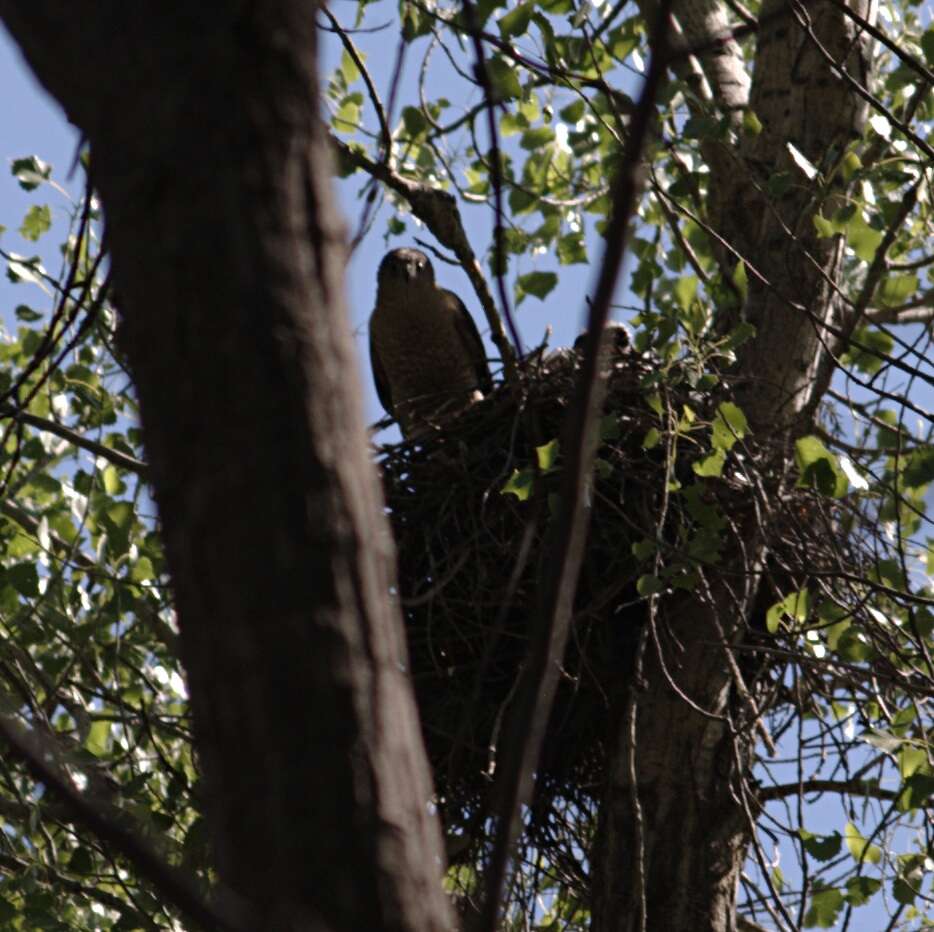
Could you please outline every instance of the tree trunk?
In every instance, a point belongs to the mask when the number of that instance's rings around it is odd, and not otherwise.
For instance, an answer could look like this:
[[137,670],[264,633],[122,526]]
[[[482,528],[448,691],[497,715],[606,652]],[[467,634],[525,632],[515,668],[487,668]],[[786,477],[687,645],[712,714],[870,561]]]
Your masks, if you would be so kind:
[[[632,932],[661,929],[671,932],[733,932],[737,886],[749,839],[749,825],[742,807],[740,785],[750,762],[755,736],[747,708],[737,705],[734,678],[728,665],[714,611],[732,595],[723,590],[715,606],[683,598],[671,604],[651,624],[645,641],[642,676],[622,684],[613,704],[614,725],[606,795],[601,808],[593,859],[593,929],[597,932]],[[635,730],[630,718],[636,708]]]
[[[681,0],[675,14],[684,34],[679,46],[709,50],[692,66],[695,81],[741,132],[740,108],[747,103],[761,123],[761,132],[747,132],[738,150],[713,141],[703,147],[711,172],[707,220],[733,251],[722,257],[728,265],[747,262],[748,294],[742,316],[756,327],[755,336],[742,347],[736,371],[743,410],[759,434],[778,439],[806,431],[832,372],[833,333],[848,325],[835,289],[843,254],[841,237],[819,238],[812,219],[818,211],[830,217],[847,191],[839,165],[847,145],[860,134],[867,110],[843,72],[865,85],[869,68],[867,39],[834,3],[803,4],[795,11],[783,0],[763,4],[753,78],[747,98],[738,46],[713,40],[723,36],[717,8],[706,0]],[[736,718],[750,711],[748,700],[737,694],[737,672],[729,667],[726,645],[744,637],[755,586],[747,585],[745,594],[732,594],[723,586],[706,604],[664,603],[646,645],[644,674],[632,693],[625,683],[615,703],[607,792],[592,853],[594,932],[645,930],[732,932],[736,927],[736,888],[751,836],[738,785],[752,759],[756,736],[751,724],[739,729]],[[750,527],[742,554],[735,552],[733,568],[755,580],[768,550]],[[861,17],[869,13],[869,2],[855,0],[850,4]],[[637,711],[634,746],[629,711],[633,695]],[[769,185],[782,172],[788,185]]]
[[40,78],[91,140],[94,180],[105,205],[114,279],[125,316],[122,337],[139,393],[147,451],[172,576],[201,766],[221,879],[245,900],[244,926],[253,929],[424,930],[450,927],[439,879],[442,866],[440,834],[428,807],[431,789],[405,663],[400,617],[390,601],[393,551],[366,442],[353,348],[343,302],[343,234],[329,191],[330,163],[318,110],[314,3],[297,0],[248,4],[100,3],[63,28],[56,3],[0,0],[0,12]]

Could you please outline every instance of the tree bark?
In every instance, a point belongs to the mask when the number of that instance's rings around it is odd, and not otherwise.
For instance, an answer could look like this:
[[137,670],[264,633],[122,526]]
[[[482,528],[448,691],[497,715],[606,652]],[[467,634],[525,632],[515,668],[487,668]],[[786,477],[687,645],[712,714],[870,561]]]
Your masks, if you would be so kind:
[[[837,285],[843,254],[841,237],[819,238],[812,219],[819,210],[829,217],[841,204],[847,188],[838,167],[847,145],[860,135],[867,108],[843,73],[865,85],[869,69],[867,39],[833,3],[790,4],[785,0],[763,3],[751,89],[738,72],[742,65],[737,44],[714,42],[723,35],[722,6],[702,0],[681,0],[675,14],[683,30],[680,48],[709,48],[694,71],[738,133],[743,131],[738,117],[747,103],[762,125],[761,133],[744,133],[738,150],[715,141],[703,146],[710,170],[708,221],[721,240],[752,266],[743,316],[757,331],[741,350],[736,370],[741,404],[753,428],[775,439],[806,430],[829,379],[831,331],[843,324]],[[726,646],[744,637],[768,543],[749,527],[742,547],[723,557],[723,564],[749,575],[744,592],[719,591],[708,603],[666,602],[646,644],[644,671],[632,690],[624,683],[615,701],[607,789],[592,852],[594,932],[635,932],[639,930],[734,932],[737,881],[750,843],[749,824],[738,789],[754,753],[756,734],[750,722],[738,729],[736,716],[745,714]],[[780,195],[769,194],[771,180],[785,172],[789,183]],[[853,0],[852,7],[863,17],[869,13],[867,1]],[[636,708],[634,740],[630,713]],[[818,171],[808,178],[807,161]]]
[[606,792],[600,812],[593,854],[592,900],[594,932],[640,932],[644,930],[734,932],[738,880],[750,839],[750,826],[741,803],[741,784],[751,762],[755,738],[751,707],[738,703],[735,682],[721,639],[725,618],[722,605],[734,603],[741,617],[743,602],[721,586],[714,602],[702,604],[687,597],[660,603],[659,616],[648,622],[641,675],[632,671],[613,702],[614,724]]
[[[743,395],[746,414],[755,425],[772,430],[777,425],[800,427],[812,417],[826,384],[827,367],[834,363],[825,349],[843,323],[844,311],[837,288],[844,253],[842,236],[820,237],[812,220],[817,212],[829,218],[846,202],[847,182],[840,166],[848,146],[861,135],[869,105],[855,93],[853,84],[867,85],[870,68],[870,38],[835,4],[828,2],[792,5],[785,0],[771,0],[763,5],[749,106],[763,126],[761,132],[745,135],[741,152],[742,170],[719,179],[719,195],[731,244],[756,267],[749,279],[745,318],[756,327],[756,336],[741,348],[740,369],[749,386]],[[861,17],[874,16],[869,0],[848,0]],[[768,194],[774,181],[780,182],[781,194]]]
[[366,441],[353,347],[343,301],[343,231],[330,195],[330,163],[318,110],[314,3],[296,0],[244,3],[101,2],[62,23],[58,4],[41,0],[0,0],[0,13],[39,77],[91,141],[94,179],[105,206],[113,275],[124,315],[122,338],[139,392],[146,445],[173,583],[207,802],[221,879],[245,900],[244,927],[284,930],[432,930],[450,927],[440,881],[442,860],[439,830],[429,811],[431,788],[409,683],[400,618],[391,601],[393,550]]

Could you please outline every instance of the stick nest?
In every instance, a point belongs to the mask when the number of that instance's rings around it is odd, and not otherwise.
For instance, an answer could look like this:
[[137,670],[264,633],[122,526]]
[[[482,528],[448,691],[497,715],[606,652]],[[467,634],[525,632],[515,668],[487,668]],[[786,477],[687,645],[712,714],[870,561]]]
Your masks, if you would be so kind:
[[[538,617],[540,580],[548,573],[546,544],[561,478],[560,436],[579,370],[579,357],[573,350],[558,350],[528,365],[518,389],[502,388],[465,411],[403,443],[379,448],[379,459],[398,550],[400,593],[408,636],[411,670],[452,862],[482,857],[500,733]],[[693,467],[711,453],[710,427],[723,396],[704,388],[702,373],[683,363],[665,366],[657,359],[627,350],[611,355],[598,459],[591,490],[591,522],[566,657],[536,779],[535,801],[527,819],[527,839],[571,884],[583,872],[587,837],[568,837],[574,824],[583,835],[602,790],[611,696],[625,686],[648,592],[659,568],[656,543],[663,549],[662,592],[692,587],[698,565],[707,573],[720,572],[716,552],[737,552],[728,538],[747,535],[758,497],[775,484],[773,451],[737,441],[719,477],[699,479]],[[820,497],[803,488],[783,496],[780,508],[767,517],[775,567],[782,567],[784,591],[804,552],[813,566],[819,561],[815,515]],[[747,568],[733,564],[727,568],[736,578]]]

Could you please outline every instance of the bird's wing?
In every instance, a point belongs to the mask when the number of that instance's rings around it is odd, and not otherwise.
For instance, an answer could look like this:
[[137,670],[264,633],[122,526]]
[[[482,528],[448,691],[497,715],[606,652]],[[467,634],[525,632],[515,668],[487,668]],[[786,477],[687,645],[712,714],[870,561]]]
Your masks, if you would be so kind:
[[374,342],[371,323],[369,339],[369,348],[371,365],[376,391],[379,399],[384,408],[391,416],[395,415],[389,383],[380,359],[378,350]]
[[455,312],[454,322],[455,328],[472,360],[477,379],[477,384],[485,395],[492,389],[492,381],[484,347],[480,334],[474,320],[463,303],[457,295],[450,291],[444,291],[443,294],[449,305]]

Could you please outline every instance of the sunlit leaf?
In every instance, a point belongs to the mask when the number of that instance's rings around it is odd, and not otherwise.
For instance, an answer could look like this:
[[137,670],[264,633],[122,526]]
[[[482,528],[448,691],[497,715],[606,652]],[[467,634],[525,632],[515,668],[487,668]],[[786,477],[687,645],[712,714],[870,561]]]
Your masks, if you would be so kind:
[[853,823],[848,821],[844,829],[844,836],[849,852],[857,862],[865,862],[878,865],[882,858],[882,850],[877,846],[872,844],[862,836],[858,829]]

